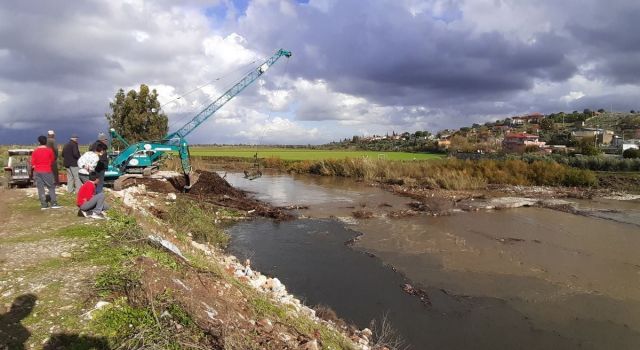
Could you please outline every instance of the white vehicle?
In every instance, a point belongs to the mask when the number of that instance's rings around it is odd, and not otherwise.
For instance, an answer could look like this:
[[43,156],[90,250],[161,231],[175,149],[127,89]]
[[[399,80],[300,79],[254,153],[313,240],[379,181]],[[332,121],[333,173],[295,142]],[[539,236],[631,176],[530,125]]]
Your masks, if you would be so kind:
[[9,156],[7,166],[4,167],[6,182],[6,187],[9,188],[16,186],[29,187],[33,182],[33,178],[31,160],[32,149],[11,149],[7,152]]

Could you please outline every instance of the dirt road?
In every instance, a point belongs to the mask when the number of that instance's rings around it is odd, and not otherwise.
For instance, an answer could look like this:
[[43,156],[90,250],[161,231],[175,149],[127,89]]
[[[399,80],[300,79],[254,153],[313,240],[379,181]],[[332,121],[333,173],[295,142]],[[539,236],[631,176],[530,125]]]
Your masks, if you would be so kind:
[[0,197],[0,348],[7,344],[11,348],[22,346],[26,348],[40,348],[46,343],[50,335],[63,333],[76,334],[81,331],[86,320],[85,314],[88,310],[85,303],[91,282],[83,277],[95,275],[99,269],[74,258],[83,252],[86,242],[65,229],[80,223],[97,224],[76,216],[76,209],[72,202],[73,198],[61,191],[59,201],[64,206],[62,209],[41,211],[34,189],[19,189],[9,190],[1,189]]

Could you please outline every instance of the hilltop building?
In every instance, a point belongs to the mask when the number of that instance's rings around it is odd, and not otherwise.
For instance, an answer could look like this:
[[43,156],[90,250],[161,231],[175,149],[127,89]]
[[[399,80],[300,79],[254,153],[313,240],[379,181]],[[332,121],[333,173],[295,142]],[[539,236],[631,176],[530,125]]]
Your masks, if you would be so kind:
[[580,128],[572,131],[572,135],[575,140],[579,141],[586,137],[596,137],[598,143],[608,145],[612,143],[614,136],[614,132],[610,130],[607,130],[599,128]]
[[524,153],[527,147],[533,146],[542,149],[546,143],[539,141],[539,136],[525,133],[511,133],[506,135],[502,143],[503,151],[507,153]]
[[531,113],[531,114],[520,116],[516,116],[512,118],[511,119],[511,125],[516,126],[518,126],[528,124],[538,124],[541,120],[545,118],[543,114],[537,113]]

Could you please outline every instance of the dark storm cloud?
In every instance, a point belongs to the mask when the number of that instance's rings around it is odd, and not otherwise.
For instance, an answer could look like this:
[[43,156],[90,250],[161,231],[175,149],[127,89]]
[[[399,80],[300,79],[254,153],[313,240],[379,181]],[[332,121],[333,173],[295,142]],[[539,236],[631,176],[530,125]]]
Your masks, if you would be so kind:
[[[565,55],[572,42],[552,33],[539,34],[529,43],[510,39],[499,33],[473,33],[470,29],[447,24],[427,13],[414,16],[398,1],[386,1],[370,2],[364,7],[360,1],[339,1],[326,13],[309,6],[300,6],[296,17],[280,13],[277,6],[263,2],[248,9],[247,18],[241,19],[242,30],[249,38],[250,43],[260,45],[262,50],[275,42],[291,49],[296,56],[291,65],[294,73],[311,79],[320,78],[329,80],[336,89],[347,93],[369,97],[380,103],[417,103],[446,96],[463,98],[489,96],[499,93],[508,93],[531,88],[535,78],[561,82],[576,73],[576,65]],[[405,94],[410,88],[413,94]]]
[[566,28],[580,47],[580,59],[587,63],[592,62],[594,67],[587,70],[587,74],[595,79],[602,79],[610,81],[616,84],[640,84],[640,36],[638,32],[637,24],[640,17],[640,3],[636,1],[627,1],[616,0],[609,2],[593,1],[581,15],[569,18]]
[[[305,4],[284,0],[253,0],[244,11],[227,10],[224,18],[210,18],[206,24],[207,9],[233,2],[214,0],[115,2],[93,0],[80,2],[60,1],[6,1],[0,9],[0,144],[53,129],[83,133],[89,138],[106,125],[103,116],[116,89],[133,87],[143,83],[163,85],[178,95],[238,67],[229,56],[241,56],[245,47],[254,51],[249,54],[268,56],[281,47],[293,51],[293,57],[270,72],[262,91],[254,85],[224,108],[235,112],[230,118],[247,121],[238,111],[266,115],[271,107],[265,101],[270,91],[284,90],[292,95],[287,109],[297,120],[336,122],[335,128],[327,133],[351,132],[361,126],[396,129],[450,127],[532,111],[549,112],[587,108],[640,108],[634,105],[640,81],[640,37],[635,29],[640,7],[636,1],[613,0],[606,2],[596,0],[536,1],[536,10],[543,14],[532,24],[522,2],[475,0],[490,11],[480,17],[463,11],[465,0],[450,1],[384,0],[371,1],[341,0],[312,0]],[[217,141],[246,142],[240,136],[246,127],[240,123],[206,128],[194,135],[208,141],[207,132],[214,133]],[[201,91],[190,96],[183,110],[174,110],[170,120],[185,121],[213,98]],[[578,100],[563,97],[575,91],[586,95]],[[231,44],[219,41],[237,33]],[[410,11],[408,4],[418,5],[423,11]],[[505,16],[504,8],[513,9],[513,14]],[[184,11],[193,11],[200,15],[184,15]],[[326,89],[317,94],[318,84]]]

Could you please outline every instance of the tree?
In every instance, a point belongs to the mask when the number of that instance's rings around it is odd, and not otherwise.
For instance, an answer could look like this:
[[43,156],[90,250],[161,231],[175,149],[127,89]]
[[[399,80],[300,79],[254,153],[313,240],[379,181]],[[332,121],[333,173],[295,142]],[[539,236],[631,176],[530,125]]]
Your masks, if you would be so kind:
[[604,113],[605,111],[605,109],[601,108],[599,110],[598,108],[598,113]]
[[113,101],[109,104],[111,111],[105,115],[109,123],[110,128],[114,128],[129,143],[137,142],[143,140],[160,140],[168,133],[168,118],[161,110],[156,89],[150,91],[147,85],[141,83],[139,91],[131,90],[125,95],[124,90],[120,88],[116,94]]
[[640,149],[629,148],[623,152],[623,158],[631,159],[636,158],[640,158]]
[[585,137],[580,140],[580,141],[578,145],[581,154],[590,156],[599,155],[601,152],[597,147],[595,144],[596,140],[595,137]]
[[551,118],[545,118],[540,121],[540,127],[544,130],[545,130],[549,131],[554,129],[555,128],[555,124],[553,119]]

